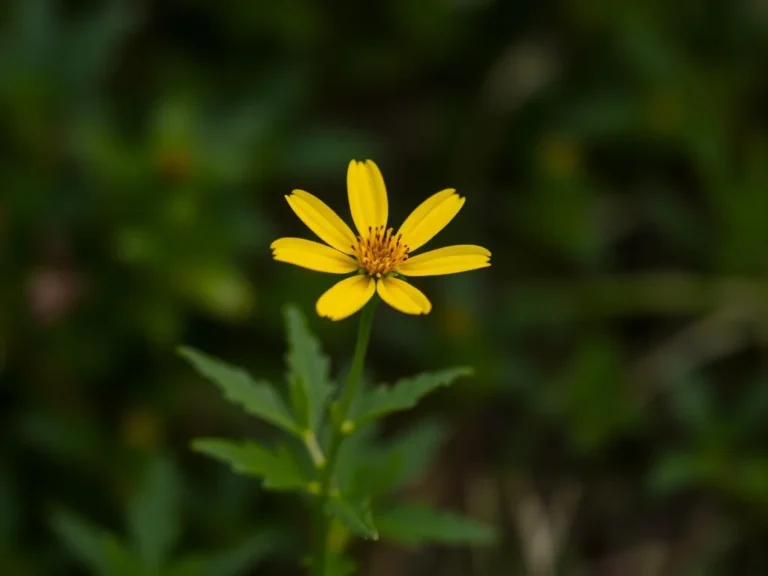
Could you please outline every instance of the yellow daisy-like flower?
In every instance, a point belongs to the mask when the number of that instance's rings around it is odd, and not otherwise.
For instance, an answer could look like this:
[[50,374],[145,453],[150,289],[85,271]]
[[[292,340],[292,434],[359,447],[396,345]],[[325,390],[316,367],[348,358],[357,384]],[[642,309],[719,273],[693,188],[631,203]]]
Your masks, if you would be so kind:
[[271,246],[275,260],[322,272],[341,274],[356,273],[334,285],[319,298],[316,305],[317,313],[332,320],[341,320],[360,310],[376,292],[387,304],[406,314],[428,314],[432,305],[423,293],[400,277],[453,274],[490,266],[490,250],[474,245],[456,245],[434,250],[415,256],[411,253],[426,244],[455,217],[465,200],[450,188],[432,195],[415,209],[396,232],[387,227],[388,201],[384,180],[376,164],[370,160],[360,162],[353,160],[349,165],[347,176],[348,197],[352,216],[358,235],[330,208],[318,198],[302,190],[295,190],[286,199],[295,213],[326,245],[299,238],[282,238],[273,242]]

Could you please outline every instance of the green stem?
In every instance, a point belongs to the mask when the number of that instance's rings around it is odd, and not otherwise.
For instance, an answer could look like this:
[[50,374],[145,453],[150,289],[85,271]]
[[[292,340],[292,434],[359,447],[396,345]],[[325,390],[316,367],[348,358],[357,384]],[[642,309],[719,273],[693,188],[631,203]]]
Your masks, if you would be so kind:
[[332,412],[332,434],[321,479],[321,489],[318,498],[316,514],[316,529],[312,565],[312,571],[315,576],[325,576],[327,560],[329,529],[329,518],[325,512],[325,508],[330,497],[339,449],[348,433],[343,429],[351,407],[359,389],[375,311],[378,300],[375,296],[362,310],[360,320],[355,351],[353,361],[340,399]]

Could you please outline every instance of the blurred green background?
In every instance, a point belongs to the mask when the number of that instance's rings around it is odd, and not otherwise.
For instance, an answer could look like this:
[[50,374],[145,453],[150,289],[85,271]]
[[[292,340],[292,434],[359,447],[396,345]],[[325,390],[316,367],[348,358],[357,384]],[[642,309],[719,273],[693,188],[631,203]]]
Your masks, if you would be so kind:
[[293,188],[309,189],[349,220],[344,176],[349,159],[375,158],[387,182],[393,221],[399,221],[426,196],[450,186],[469,199],[458,217],[429,247],[471,242],[491,248],[494,265],[486,271],[416,282],[435,303],[430,317],[410,318],[383,307],[377,316],[368,370],[377,382],[458,363],[474,365],[478,375],[436,395],[414,412],[389,422],[388,435],[425,419],[439,437],[438,448],[406,495],[498,525],[504,536],[498,546],[472,550],[426,546],[408,550],[384,542],[353,547],[362,575],[724,575],[768,573],[768,278],[768,4],[763,0],[573,0],[390,0],[386,1],[6,0],[0,13],[0,573],[11,576],[92,574],[76,554],[95,525],[141,547],[145,528],[170,523],[172,554],[216,556],[222,574],[291,574],[308,535],[300,502],[271,493],[188,450],[190,438],[205,435],[265,437],[270,431],[241,415],[174,354],[177,344],[190,344],[277,382],[283,377],[284,335],[280,307],[296,301],[341,372],[349,362],[356,322],[329,323],[314,316],[314,301],[336,278],[270,261],[269,242],[280,236],[310,236],[282,198]]

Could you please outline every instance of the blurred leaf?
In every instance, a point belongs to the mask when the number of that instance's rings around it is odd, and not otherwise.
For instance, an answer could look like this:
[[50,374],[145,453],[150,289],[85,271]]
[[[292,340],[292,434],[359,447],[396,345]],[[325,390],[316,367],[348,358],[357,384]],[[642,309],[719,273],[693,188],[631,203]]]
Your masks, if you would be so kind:
[[[123,0],[112,0],[105,3],[101,10],[91,15],[71,32],[68,39],[70,43],[65,78],[72,96],[85,97],[89,94],[83,94],[83,90],[93,90],[99,87],[98,82],[107,70],[110,63],[118,54],[119,43],[123,40],[134,25],[134,19],[129,10],[131,3]],[[85,102],[76,102],[82,106]]]
[[696,435],[705,435],[710,428],[715,424],[715,403],[710,384],[706,379],[696,374],[688,374],[673,384],[669,393],[669,398],[675,414],[689,431]]
[[671,453],[662,456],[652,469],[649,480],[651,489],[662,494],[674,492],[687,487],[699,480],[700,462],[696,454],[688,453]]
[[637,124],[638,107],[630,94],[614,92],[595,93],[574,101],[563,111],[564,117],[562,123],[563,129],[574,136],[582,139],[593,138],[630,132]]
[[172,549],[179,539],[181,529],[180,520],[180,480],[172,463],[164,458],[157,458],[148,467],[145,480],[140,492],[128,506],[128,526],[134,547],[145,568],[152,573],[158,573],[169,558]]
[[325,572],[327,576],[348,576],[355,573],[356,564],[346,557],[340,555],[330,554],[327,559]]
[[55,3],[51,0],[31,0],[27,2],[18,2],[13,4],[14,10],[14,27],[18,34],[16,50],[13,55],[15,59],[14,64],[31,68],[37,68],[43,66],[48,55],[54,52],[57,39]]
[[296,306],[287,306],[284,312],[289,344],[287,363],[291,371],[289,378],[294,406],[300,423],[316,433],[324,406],[333,390],[330,380],[330,361],[323,353],[319,342],[308,329],[306,319]]
[[94,463],[102,452],[100,437],[92,421],[81,418],[77,419],[64,419],[60,415],[41,411],[30,411],[22,415],[19,432],[25,443],[34,448],[45,452],[48,457],[58,458],[64,461],[89,464]]
[[378,533],[376,528],[373,523],[372,516],[369,504],[366,500],[348,500],[340,495],[336,495],[329,500],[327,506],[327,512],[340,518],[351,531],[365,538],[376,540],[378,539]]
[[742,399],[737,405],[734,416],[733,423],[738,436],[746,436],[757,433],[768,420],[768,382],[765,374],[761,374],[751,382],[749,390],[744,394]]
[[288,449],[284,445],[279,446],[276,452],[272,452],[253,442],[239,442],[222,439],[202,438],[193,440],[192,446],[194,450],[221,461],[229,464],[235,472],[256,477],[263,477],[263,485],[265,489],[280,490],[304,490],[312,479],[307,477]]
[[175,283],[177,290],[193,303],[208,313],[227,320],[234,321],[245,317],[254,309],[256,296],[252,285],[244,275],[234,267],[219,262],[215,264],[197,264],[191,267],[183,269],[175,273]]
[[203,377],[209,379],[221,388],[227,400],[240,405],[250,414],[263,419],[301,438],[302,434],[300,427],[288,410],[281,398],[268,382],[256,382],[243,370],[220,361],[200,352],[187,347],[179,348],[179,354],[190,362]]
[[704,449],[694,452],[687,452],[679,451],[669,452],[659,457],[657,463],[651,471],[649,481],[651,489],[661,494],[674,493],[688,488],[694,485],[699,485],[729,489],[738,482],[739,470],[729,458],[727,454],[715,449]]
[[624,382],[623,367],[619,351],[614,340],[607,336],[599,334],[588,338],[578,350],[566,369],[563,377],[566,381],[565,393],[561,390],[556,391],[558,403],[570,423],[570,439],[578,449],[586,451],[598,450],[616,439],[637,421],[637,406],[628,392]]
[[409,547],[417,547],[428,543],[441,544],[489,545],[495,541],[497,535],[492,527],[472,519],[461,516],[451,512],[431,509],[426,507],[405,505],[387,511],[376,514],[376,524],[379,528],[382,537],[392,540]]
[[200,576],[236,576],[243,575],[254,569],[257,565],[270,555],[279,550],[284,550],[286,535],[273,529],[264,529],[255,533],[239,544],[228,550],[214,554],[204,560]]
[[445,439],[447,431],[445,425],[433,420],[419,423],[389,440],[383,449],[384,453],[394,455],[399,461],[398,473],[393,479],[392,489],[401,488],[420,479],[425,471],[432,463],[441,445]]
[[167,569],[168,576],[203,576],[204,572],[204,561],[196,557],[189,557],[178,561]]
[[434,421],[428,421],[416,425],[381,444],[377,445],[370,434],[365,434],[365,440],[356,448],[352,442],[358,439],[358,434],[353,435],[343,446],[342,450],[349,450],[348,445],[352,444],[355,454],[344,454],[344,458],[348,458],[350,470],[338,475],[340,484],[346,493],[365,494],[375,497],[385,495],[418,479],[433,460],[436,452],[445,436],[446,428]]
[[360,469],[369,457],[378,458],[378,453],[375,449],[375,442],[379,427],[377,422],[371,422],[360,427],[342,443],[338,454],[336,468],[336,476],[338,484],[343,493],[360,494],[359,477]]
[[291,159],[291,169],[304,174],[323,176],[337,176],[339,168],[347,165],[350,158],[371,158],[379,156],[378,152],[379,148],[378,142],[370,134],[338,127],[311,127],[302,131],[286,152],[286,157]]
[[761,457],[744,457],[731,465],[720,470],[722,481],[726,488],[732,490],[736,497],[747,503],[759,503],[763,505],[768,503],[768,458]]
[[112,576],[112,566],[107,553],[107,542],[110,536],[106,531],[87,522],[78,517],[63,510],[55,511],[51,521],[52,528],[58,535],[72,555],[76,557],[95,574],[106,576]]
[[142,562],[132,554],[130,550],[120,541],[116,538],[108,535],[105,542],[105,555],[109,563],[111,576],[137,576],[141,574],[150,574],[160,576],[160,571],[147,572],[143,569]]
[[394,412],[410,409],[414,407],[421,398],[441,387],[451,385],[458,377],[473,375],[473,369],[466,367],[458,367],[430,373],[424,373],[411,378],[400,380],[390,387],[381,386],[368,390],[362,395],[358,409],[358,413],[354,420],[358,425]]
[[8,554],[15,549],[18,536],[20,515],[18,493],[16,486],[10,473],[7,469],[3,468],[0,471],[0,553],[4,554]]

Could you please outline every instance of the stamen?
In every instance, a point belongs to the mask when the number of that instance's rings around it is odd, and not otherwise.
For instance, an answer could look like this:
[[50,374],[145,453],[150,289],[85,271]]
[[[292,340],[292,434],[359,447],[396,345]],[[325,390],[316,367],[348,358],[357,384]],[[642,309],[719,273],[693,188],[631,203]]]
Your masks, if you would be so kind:
[[407,261],[410,248],[402,243],[402,234],[395,235],[394,228],[388,228],[384,225],[368,226],[368,233],[357,237],[357,245],[351,245],[354,254],[361,268],[370,276],[374,278],[383,278],[403,262]]

